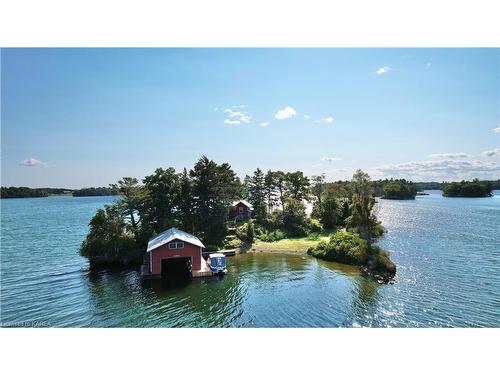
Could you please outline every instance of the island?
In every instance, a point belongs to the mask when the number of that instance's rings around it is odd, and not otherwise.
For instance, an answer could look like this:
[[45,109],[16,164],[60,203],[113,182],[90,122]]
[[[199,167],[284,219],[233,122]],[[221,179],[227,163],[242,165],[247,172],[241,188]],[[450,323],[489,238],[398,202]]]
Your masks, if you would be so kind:
[[[205,247],[205,253],[231,248],[236,254],[251,251],[270,252],[299,253],[341,263],[357,265],[369,275],[388,282],[395,275],[396,267],[387,253],[373,244],[385,231],[373,212],[375,202],[370,178],[365,172],[357,171],[351,181],[327,182],[324,176],[306,177],[303,172],[263,171],[257,167],[254,173],[241,181],[228,163],[219,164],[203,155],[191,169],[178,172],[173,168],[159,168],[140,181],[132,177],[124,177],[111,187],[120,195],[116,201],[98,210],[89,223],[89,231],[80,248],[80,255],[89,259],[91,265],[115,265],[130,266],[142,264],[149,240],[171,228],[177,228],[199,238]],[[312,204],[312,214],[306,214],[306,203]]]
[[1,186],[1,199],[14,198],[35,198],[48,197],[49,195],[48,191],[45,189],[36,188],[36,189],[25,187],[7,187]]
[[472,181],[453,182],[446,184],[443,189],[443,196],[448,197],[492,197],[492,183],[487,181],[479,181],[477,178]]
[[417,192],[416,185],[403,179],[400,180],[396,180],[392,181],[384,185],[382,199],[404,200],[408,200],[415,199]]
[[88,188],[84,188],[72,191],[72,195],[75,197],[96,196],[107,196],[116,195],[118,194],[116,190],[111,187],[92,187]]

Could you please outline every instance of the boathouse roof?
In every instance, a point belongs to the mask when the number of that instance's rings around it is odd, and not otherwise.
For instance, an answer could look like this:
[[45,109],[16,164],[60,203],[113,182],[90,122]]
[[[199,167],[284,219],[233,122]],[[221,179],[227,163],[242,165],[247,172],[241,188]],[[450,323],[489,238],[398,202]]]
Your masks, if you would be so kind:
[[148,243],[147,252],[149,252],[173,240],[178,240],[186,242],[200,247],[205,248],[205,247],[198,237],[183,231],[176,228],[171,228],[167,230],[152,238]]
[[246,206],[251,209],[252,208],[254,207],[247,201],[245,200],[239,200],[234,202],[233,201],[233,206],[235,206],[240,203],[244,204]]

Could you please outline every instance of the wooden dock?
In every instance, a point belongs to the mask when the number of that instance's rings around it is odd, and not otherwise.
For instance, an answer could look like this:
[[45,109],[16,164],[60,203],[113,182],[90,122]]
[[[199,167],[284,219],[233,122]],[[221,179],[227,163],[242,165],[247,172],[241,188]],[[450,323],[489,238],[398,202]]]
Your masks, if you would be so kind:
[[[218,273],[212,271],[202,256],[201,263],[201,270],[192,270],[191,273],[192,277],[209,277],[217,275]],[[161,274],[154,274],[150,273],[148,264],[143,264],[141,267],[141,278],[145,280],[157,279],[161,279]]]

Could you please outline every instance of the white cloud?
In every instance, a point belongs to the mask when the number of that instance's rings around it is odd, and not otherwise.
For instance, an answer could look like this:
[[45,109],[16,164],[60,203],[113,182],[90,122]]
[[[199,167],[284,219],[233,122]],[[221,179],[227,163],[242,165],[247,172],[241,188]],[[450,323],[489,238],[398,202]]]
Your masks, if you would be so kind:
[[224,113],[226,113],[228,117],[224,122],[226,124],[233,125],[237,125],[241,123],[250,123],[251,119],[250,115],[246,112],[240,111],[234,111],[230,108],[226,108],[225,110],[224,108]]
[[323,123],[330,124],[334,122],[334,118],[330,116],[328,116],[316,121],[318,123]]
[[430,154],[429,157],[432,158],[449,159],[462,158],[466,158],[470,156],[468,154],[461,152],[458,153],[448,153],[434,154]]
[[274,117],[278,120],[281,120],[291,118],[295,116],[296,116],[297,113],[292,107],[288,106],[283,109],[278,111],[275,115]]
[[338,161],[342,160],[341,158],[331,157],[323,157],[319,160],[329,162]]
[[390,69],[389,66],[383,66],[376,70],[376,74],[380,76],[381,75],[385,74],[385,73],[389,72]]
[[303,118],[306,120],[308,120],[312,117],[310,115],[306,114],[304,116],[303,114]]
[[466,160],[445,159],[439,160],[415,161],[397,164],[387,165],[376,167],[375,170],[382,172],[384,176],[391,177],[402,177],[410,179],[427,181],[432,180],[438,181],[445,180],[455,180],[476,178],[495,179],[500,171],[500,167],[495,162],[486,162],[478,160]]
[[261,125],[259,126],[263,127],[267,127],[269,124],[269,122],[264,122],[259,124]]
[[483,154],[484,155],[489,157],[493,156],[500,155],[500,148],[497,148],[493,150],[484,151]]
[[500,126],[498,127],[493,129],[494,132],[496,133],[500,133]]
[[243,109],[247,107],[247,105],[235,105],[233,106],[232,107],[232,108],[239,109]]
[[30,158],[20,162],[19,165],[30,167],[39,166],[46,166],[46,163],[39,160],[32,158]]

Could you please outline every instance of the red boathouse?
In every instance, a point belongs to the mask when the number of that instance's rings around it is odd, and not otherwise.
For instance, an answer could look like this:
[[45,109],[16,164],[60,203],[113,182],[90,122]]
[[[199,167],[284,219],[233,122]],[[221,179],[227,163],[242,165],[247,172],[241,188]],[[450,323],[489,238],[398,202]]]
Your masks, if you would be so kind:
[[202,261],[203,263],[202,253],[204,246],[202,242],[195,236],[175,228],[171,228],[151,239],[148,243],[147,252],[147,256],[149,263],[147,271],[142,273],[152,278],[167,277],[170,272],[175,269],[186,271],[191,268],[193,275],[200,272],[203,268]]

